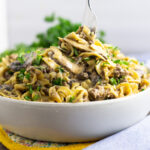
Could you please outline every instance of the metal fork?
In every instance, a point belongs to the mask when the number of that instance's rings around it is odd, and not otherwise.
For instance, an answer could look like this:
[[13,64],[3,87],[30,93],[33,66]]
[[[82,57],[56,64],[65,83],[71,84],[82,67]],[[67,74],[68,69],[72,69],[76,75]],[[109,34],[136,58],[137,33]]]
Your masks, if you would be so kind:
[[96,16],[93,12],[91,6],[91,0],[86,0],[86,4],[84,13],[82,25],[85,25],[89,27],[92,31],[96,32],[97,24],[97,20]]

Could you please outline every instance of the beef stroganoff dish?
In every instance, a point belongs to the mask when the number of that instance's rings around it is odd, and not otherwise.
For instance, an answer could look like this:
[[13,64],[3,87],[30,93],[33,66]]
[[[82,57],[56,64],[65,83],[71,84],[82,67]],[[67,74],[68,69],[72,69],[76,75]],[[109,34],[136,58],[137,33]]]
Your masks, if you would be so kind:
[[33,52],[20,55],[14,54],[2,58],[2,62],[0,64],[0,95],[2,96],[20,100],[36,101],[49,102],[55,102],[59,103],[66,102],[73,102],[71,103],[81,102],[96,101],[112,99],[127,96],[138,93],[146,89],[150,86],[150,75],[146,67],[135,59],[127,57],[121,53],[119,49],[109,44],[102,44],[96,37],[94,31],[85,26],[81,26],[76,32],[69,33],[65,38],[59,38],[59,47],[51,46],[50,48],[44,49],[40,48]]

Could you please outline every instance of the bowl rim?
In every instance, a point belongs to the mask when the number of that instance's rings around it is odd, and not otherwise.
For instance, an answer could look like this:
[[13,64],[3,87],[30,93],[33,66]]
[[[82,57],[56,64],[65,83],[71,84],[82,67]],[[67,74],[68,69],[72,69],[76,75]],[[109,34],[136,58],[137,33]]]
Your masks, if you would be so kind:
[[132,95],[119,98],[106,100],[96,101],[83,102],[75,103],[63,103],[47,102],[39,102],[35,101],[19,100],[10,98],[2,96],[0,96],[0,101],[12,103],[15,103],[27,105],[42,106],[54,106],[54,107],[56,106],[67,107],[65,106],[70,107],[78,106],[76,107],[85,106],[89,106],[89,105],[91,106],[99,104],[104,105],[115,103],[128,101],[128,100],[132,101],[130,100],[136,100],[134,99],[138,96],[141,96],[145,94],[146,93],[150,92],[150,88],[147,88],[147,89],[136,94],[132,94]]

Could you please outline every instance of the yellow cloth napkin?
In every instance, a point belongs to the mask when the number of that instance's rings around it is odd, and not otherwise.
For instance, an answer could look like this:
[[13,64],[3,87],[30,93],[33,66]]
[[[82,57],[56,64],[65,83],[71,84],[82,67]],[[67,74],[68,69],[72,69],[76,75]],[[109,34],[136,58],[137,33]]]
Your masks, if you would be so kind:
[[10,150],[81,150],[92,144],[93,143],[84,143],[74,144],[76,143],[72,144],[66,144],[50,142],[44,142],[28,139],[17,135],[6,130],[1,127],[0,128],[0,141],[4,146]]

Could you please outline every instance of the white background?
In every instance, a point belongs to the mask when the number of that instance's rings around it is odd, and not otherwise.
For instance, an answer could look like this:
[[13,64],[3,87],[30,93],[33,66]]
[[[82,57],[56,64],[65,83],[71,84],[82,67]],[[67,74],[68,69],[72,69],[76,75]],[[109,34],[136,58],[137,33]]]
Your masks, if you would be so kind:
[[[118,46],[125,52],[137,52],[150,51],[150,0],[92,0],[92,6],[95,11],[97,15],[98,21],[98,27],[106,31],[107,35],[106,39],[108,42]],[[74,21],[81,22],[84,10],[85,0],[7,0],[8,24],[9,46],[12,47],[17,43],[22,42],[30,43],[35,37],[36,33],[41,32],[46,30],[48,26],[43,20],[44,16],[51,14],[52,12],[56,12],[57,14],[70,19]]]
[[7,17],[6,4],[6,0],[0,0],[0,51],[7,48],[8,46],[8,41],[7,34],[8,36],[7,31]]

